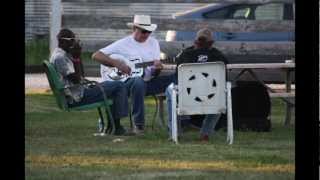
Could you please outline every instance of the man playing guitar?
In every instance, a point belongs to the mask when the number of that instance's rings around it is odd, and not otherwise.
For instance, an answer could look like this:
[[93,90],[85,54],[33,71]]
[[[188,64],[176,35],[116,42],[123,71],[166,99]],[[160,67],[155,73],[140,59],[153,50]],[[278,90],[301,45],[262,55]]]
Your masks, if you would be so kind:
[[[157,28],[157,24],[151,24],[151,18],[147,15],[135,15],[133,23],[128,23],[128,26],[133,28],[133,34],[116,41],[108,46],[97,51],[92,55],[92,59],[100,63],[101,65],[101,75],[103,80],[108,80],[110,81],[119,80],[123,82],[127,88],[132,100],[132,113],[134,120],[134,127],[133,132],[137,134],[143,134],[145,125],[144,108],[144,96],[161,93],[165,91],[166,87],[173,81],[173,75],[163,76],[157,76],[160,72],[163,66],[160,60],[160,51],[159,42],[153,37],[149,35]],[[135,67],[140,63],[141,67]],[[150,67],[147,63],[152,64]]]

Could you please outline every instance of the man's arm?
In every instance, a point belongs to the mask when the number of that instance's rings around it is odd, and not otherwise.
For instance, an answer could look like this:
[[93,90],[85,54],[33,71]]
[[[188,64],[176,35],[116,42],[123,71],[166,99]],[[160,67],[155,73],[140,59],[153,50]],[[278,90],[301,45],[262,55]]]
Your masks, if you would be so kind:
[[176,56],[174,59],[176,64],[176,66],[174,74],[174,84],[177,84],[178,74],[178,66],[183,63],[183,60],[185,55],[185,51],[183,50],[181,50]]
[[79,79],[84,78],[84,70],[83,65],[81,59],[82,48],[79,42],[75,42],[73,46],[72,47],[71,49],[70,47],[70,54],[71,54],[73,58],[72,61],[74,66],[75,72],[79,78]]
[[220,56],[222,60],[223,60],[225,64],[229,64],[229,62],[225,55],[220,52]]
[[219,50],[217,49],[215,49],[215,52],[218,60],[219,59],[221,62],[222,60],[225,64],[229,64],[229,62],[225,55]]
[[125,64],[126,63],[115,59],[110,58],[110,56],[108,55],[106,55],[99,51],[97,51],[92,55],[92,59],[106,66],[116,67],[117,68],[121,71],[127,74],[130,74],[131,72],[131,71],[130,67]]
[[54,65],[57,71],[64,77],[69,80],[73,83],[76,84],[80,82],[80,79],[75,72],[75,68],[68,65],[66,57],[62,56],[58,56],[53,62]]

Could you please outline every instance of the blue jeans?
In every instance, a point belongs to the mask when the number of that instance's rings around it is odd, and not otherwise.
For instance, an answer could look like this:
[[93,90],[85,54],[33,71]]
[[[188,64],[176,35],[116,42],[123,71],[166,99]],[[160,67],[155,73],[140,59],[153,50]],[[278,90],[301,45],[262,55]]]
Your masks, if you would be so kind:
[[[204,119],[200,132],[201,135],[209,135],[214,132],[214,127],[215,127],[220,118],[221,114],[207,114]],[[165,92],[167,102],[168,112],[168,126],[169,134],[171,133],[172,111],[172,101],[171,97],[172,93],[173,90],[171,85],[169,86],[168,86]],[[190,119],[190,117],[186,115],[181,115],[176,118],[179,120],[186,120]]]
[[141,77],[136,77],[130,78],[126,81],[125,82],[125,86],[126,86],[132,101],[132,115],[134,120],[134,124],[136,125],[140,125],[144,126],[145,122],[144,111],[144,96],[153,95],[161,93],[163,93],[168,85],[172,82],[173,75],[169,75],[165,76],[159,76],[154,78],[149,81],[145,82]]
[[[100,83],[101,87],[102,86],[107,97],[113,100],[113,104],[111,109],[113,117],[116,119],[119,119],[128,115],[128,107],[127,90],[125,87],[124,83],[119,81],[105,81]],[[83,98],[82,98],[80,102],[74,103],[70,105],[71,107],[76,106],[94,103],[97,102],[102,101],[104,100],[103,95],[99,87],[97,86],[92,87],[94,88],[89,88],[85,89]]]

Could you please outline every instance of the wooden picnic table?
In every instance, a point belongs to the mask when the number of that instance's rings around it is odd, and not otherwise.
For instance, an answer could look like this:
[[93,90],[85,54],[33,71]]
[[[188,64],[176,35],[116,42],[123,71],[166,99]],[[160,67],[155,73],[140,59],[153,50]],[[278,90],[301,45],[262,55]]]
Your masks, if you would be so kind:
[[[295,62],[287,60],[285,63],[263,63],[241,64],[227,64],[227,72],[229,72],[236,69],[241,70],[236,76],[235,78],[228,80],[233,82],[237,81],[245,72],[248,72],[253,78],[259,82],[268,89],[271,98],[281,98],[286,104],[286,113],[284,123],[285,125],[289,125],[291,121],[291,116],[294,105],[295,92],[291,90],[292,80],[292,75],[295,69]],[[254,71],[256,69],[267,69],[265,70],[274,69],[279,69],[285,73],[285,92],[278,92],[270,87],[266,85],[266,83],[259,78]],[[163,114],[164,109],[163,102],[165,99],[164,93],[156,95],[157,114],[158,113],[160,114],[156,117],[160,119],[160,125],[165,124],[164,119],[164,112]],[[170,65],[166,64],[164,68],[174,70],[176,67],[176,65]]]
[[[291,118],[292,110],[294,106],[294,102],[293,98],[295,97],[295,92],[293,92],[291,88],[292,80],[292,75],[295,69],[295,63],[292,61],[288,61],[284,63],[266,63],[244,64],[228,64],[226,68],[230,71],[234,69],[242,69],[240,72],[232,81],[237,81],[241,75],[242,75],[246,72],[247,72],[256,80],[269,90],[270,94],[270,97],[278,97],[285,101],[286,105],[286,114],[284,123],[285,125],[289,125],[291,121]],[[278,69],[282,70],[285,74],[285,92],[277,92],[273,89],[266,85],[264,81],[263,81],[258,77],[254,71],[256,69]]]

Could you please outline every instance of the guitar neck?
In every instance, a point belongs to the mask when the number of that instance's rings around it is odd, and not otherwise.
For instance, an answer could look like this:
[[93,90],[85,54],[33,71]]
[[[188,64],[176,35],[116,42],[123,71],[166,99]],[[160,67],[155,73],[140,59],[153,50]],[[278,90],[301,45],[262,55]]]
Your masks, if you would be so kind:
[[[145,67],[153,65],[155,63],[152,61],[148,62],[137,63],[135,64],[135,68],[145,68]],[[170,70],[175,70],[176,66],[175,64],[162,64],[163,68],[163,69]]]
[[145,68],[145,67],[153,65],[155,63],[152,61],[148,62],[137,63],[135,64],[135,68]]

